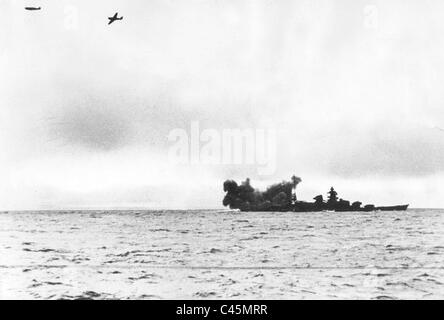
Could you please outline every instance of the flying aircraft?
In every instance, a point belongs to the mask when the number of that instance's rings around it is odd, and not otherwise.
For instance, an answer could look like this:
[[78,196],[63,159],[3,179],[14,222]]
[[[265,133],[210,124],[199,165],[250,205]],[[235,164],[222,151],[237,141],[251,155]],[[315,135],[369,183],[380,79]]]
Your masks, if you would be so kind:
[[41,7],[25,7],[25,10],[41,10]]
[[108,25],[112,23],[117,20],[122,20],[123,18],[123,16],[119,17],[118,19],[117,15],[118,17],[118,13],[116,12],[113,17],[108,17],[109,21],[110,20],[108,24]]

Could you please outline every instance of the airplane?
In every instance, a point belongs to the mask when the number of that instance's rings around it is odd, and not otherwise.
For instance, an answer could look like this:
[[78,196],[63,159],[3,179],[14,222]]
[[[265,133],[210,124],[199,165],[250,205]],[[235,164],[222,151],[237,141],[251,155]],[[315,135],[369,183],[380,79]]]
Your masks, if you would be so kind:
[[123,18],[123,16],[119,18],[117,17],[118,15],[118,13],[116,12],[113,17],[109,17],[107,18],[111,21],[109,21],[108,25],[112,23],[117,20],[122,20]]
[[41,7],[25,7],[25,10],[41,10]]

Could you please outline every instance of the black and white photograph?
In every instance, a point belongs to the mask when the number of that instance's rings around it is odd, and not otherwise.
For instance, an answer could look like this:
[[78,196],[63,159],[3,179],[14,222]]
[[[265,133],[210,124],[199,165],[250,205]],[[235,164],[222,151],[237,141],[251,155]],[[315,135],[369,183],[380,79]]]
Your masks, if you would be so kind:
[[[175,315],[271,315],[264,300],[440,300],[444,299],[444,1],[435,0],[0,0],[0,300],[176,300]],[[217,309],[204,307],[207,300],[232,301]],[[200,301],[202,309],[178,302]],[[258,302],[236,305],[236,300]]]

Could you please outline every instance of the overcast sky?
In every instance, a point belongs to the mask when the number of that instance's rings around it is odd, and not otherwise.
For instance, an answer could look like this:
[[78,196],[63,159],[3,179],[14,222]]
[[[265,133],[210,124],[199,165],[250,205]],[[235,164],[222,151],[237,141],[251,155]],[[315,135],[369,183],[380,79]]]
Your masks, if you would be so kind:
[[[223,181],[228,178],[241,179],[248,175],[257,187],[298,174],[303,180],[299,187],[299,198],[308,200],[335,185],[341,197],[382,205],[408,203],[415,207],[444,207],[444,130],[444,69],[444,1],[339,1],[205,0],[121,1],[2,0],[0,27],[0,210],[105,207],[163,207],[168,208],[221,207]],[[202,128],[262,128],[265,122],[277,128],[277,170],[273,175],[261,176],[251,166],[221,165],[175,165],[168,162],[168,133],[175,128],[189,129],[192,121],[199,121]],[[117,11],[125,18],[108,26],[106,19]],[[24,5],[42,6],[42,11],[24,11]]]

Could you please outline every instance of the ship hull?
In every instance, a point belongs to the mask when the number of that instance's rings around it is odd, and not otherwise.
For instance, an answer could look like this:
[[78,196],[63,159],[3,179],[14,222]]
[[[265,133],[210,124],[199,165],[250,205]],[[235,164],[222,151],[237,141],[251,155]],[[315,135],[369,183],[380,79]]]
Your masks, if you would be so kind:
[[387,206],[377,207],[376,210],[385,211],[403,211],[407,210],[407,209],[409,205],[408,204],[406,205],[401,205],[391,206]]
[[383,211],[406,211],[409,205],[382,206],[378,207],[373,207],[373,206],[365,208],[366,207],[354,208],[350,207],[346,208],[332,208],[326,209],[317,207],[311,203],[305,203],[304,205],[300,205],[297,207],[275,207],[255,209],[256,208],[241,208],[240,211],[253,212],[262,212],[266,211],[275,212],[319,212],[323,211],[338,212],[360,212]]

